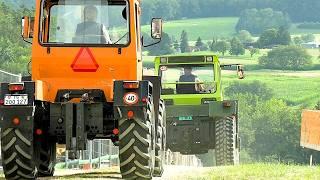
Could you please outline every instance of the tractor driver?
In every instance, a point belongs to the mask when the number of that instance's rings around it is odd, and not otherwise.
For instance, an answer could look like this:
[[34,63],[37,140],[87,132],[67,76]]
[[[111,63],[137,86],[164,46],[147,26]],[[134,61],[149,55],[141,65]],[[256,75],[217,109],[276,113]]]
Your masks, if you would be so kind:
[[101,43],[106,44],[112,44],[109,34],[105,26],[102,24],[96,22],[97,20],[98,10],[95,6],[89,5],[84,8],[84,22],[81,23],[77,25],[76,34],[76,36],[80,37],[85,36],[92,36],[101,37]]
[[179,81],[179,82],[196,83],[194,84],[179,84],[177,87],[177,93],[180,94],[189,94],[198,93],[205,90],[203,84],[199,83],[201,82],[199,78],[196,75],[192,74],[192,67],[188,66],[186,67],[184,67],[184,75],[180,76]]

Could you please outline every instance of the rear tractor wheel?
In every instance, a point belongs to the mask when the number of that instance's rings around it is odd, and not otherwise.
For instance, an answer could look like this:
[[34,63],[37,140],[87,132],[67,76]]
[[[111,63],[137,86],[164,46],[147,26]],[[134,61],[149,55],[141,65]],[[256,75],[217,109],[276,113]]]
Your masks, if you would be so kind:
[[36,153],[38,158],[37,162],[38,176],[41,177],[48,177],[53,176],[55,168],[54,169],[56,162],[56,144],[55,142],[51,142],[47,139],[42,139],[38,141],[36,146],[37,148],[37,153]]
[[29,141],[33,135],[27,132],[23,131],[19,129],[11,128],[5,128],[7,129],[2,129],[1,134],[1,145],[3,165],[4,174],[6,179],[36,179],[36,165],[34,161],[33,141]]
[[152,136],[154,132],[152,124],[154,116],[154,112],[153,105],[152,101],[149,101],[146,108],[144,108],[144,117],[134,117],[134,119],[123,119],[119,121],[119,147],[120,151],[119,155],[120,161],[120,167],[122,178],[127,179],[151,179],[154,165],[154,147],[152,139]]

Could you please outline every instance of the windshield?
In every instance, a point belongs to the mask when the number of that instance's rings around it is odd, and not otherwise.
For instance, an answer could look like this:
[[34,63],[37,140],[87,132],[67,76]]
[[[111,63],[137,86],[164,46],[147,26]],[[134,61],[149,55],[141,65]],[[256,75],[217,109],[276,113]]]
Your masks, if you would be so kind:
[[[48,0],[43,3],[42,22],[40,38],[42,43],[67,44],[110,44],[125,45],[129,43],[129,24],[127,20],[128,18],[128,5],[127,1],[123,0],[112,1],[108,0],[64,0],[52,1]],[[49,32],[45,31],[48,26]],[[49,11],[47,7],[50,7]]]
[[191,94],[208,93],[212,93],[216,91],[214,79],[214,67],[211,63],[211,65],[172,65],[160,66],[159,72],[161,77],[162,85],[162,94]]

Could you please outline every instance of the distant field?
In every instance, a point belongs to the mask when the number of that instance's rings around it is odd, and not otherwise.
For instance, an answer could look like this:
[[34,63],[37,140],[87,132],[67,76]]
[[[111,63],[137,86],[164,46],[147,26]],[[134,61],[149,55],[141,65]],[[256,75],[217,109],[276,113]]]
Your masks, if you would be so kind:
[[[202,39],[207,40],[212,40],[213,36],[220,37],[229,37],[235,34],[235,27],[238,20],[238,18],[236,17],[224,17],[220,18],[207,18],[195,19],[191,19],[172,21],[165,22],[164,27],[164,32],[168,33],[170,36],[174,36],[176,39],[180,39],[180,37],[182,30],[186,30],[190,41],[194,41],[200,36]],[[149,33],[150,31],[150,27],[149,25],[141,27],[143,31]]]
[[224,87],[228,86],[230,82],[234,81],[238,81],[242,83],[248,83],[257,80],[267,84],[273,91],[275,99],[276,98],[282,99],[290,105],[293,106],[297,106],[308,107],[313,108],[320,99],[320,91],[317,90],[320,89],[320,71],[295,72],[269,71],[265,70],[261,71],[246,72],[246,78],[243,80],[237,80],[236,74],[233,75],[229,73],[224,75],[223,83]]
[[[190,19],[171,21],[165,22],[164,27],[164,32],[169,33],[169,35],[179,39],[181,34],[182,29],[188,32],[190,42],[191,41],[195,41],[200,36],[204,40],[212,40],[213,36],[218,37],[232,37],[236,33],[235,28],[239,18],[237,17],[213,17],[211,18]],[[301,29],[297,28],[297,24],[293,24],[290,29],[291,35],[300,34],[306,34],[311,33],[316,34],[320,34],[320,30]],[[150,25],[146,25],[142,27],[143,32],[150,33]]]

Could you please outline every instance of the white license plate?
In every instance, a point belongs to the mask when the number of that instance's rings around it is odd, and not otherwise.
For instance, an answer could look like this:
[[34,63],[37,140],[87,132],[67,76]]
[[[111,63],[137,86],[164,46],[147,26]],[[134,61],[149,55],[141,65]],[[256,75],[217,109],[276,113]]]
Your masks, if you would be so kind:
[[4,100],[4,105],[8,106],[13,105],[28,105],[28,95],[5,95]]

